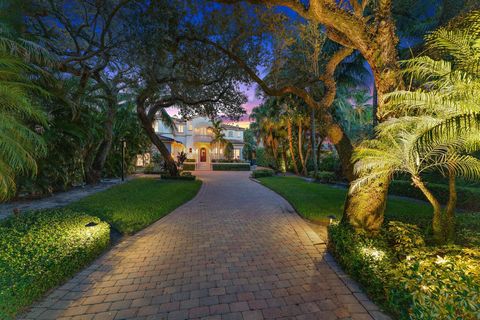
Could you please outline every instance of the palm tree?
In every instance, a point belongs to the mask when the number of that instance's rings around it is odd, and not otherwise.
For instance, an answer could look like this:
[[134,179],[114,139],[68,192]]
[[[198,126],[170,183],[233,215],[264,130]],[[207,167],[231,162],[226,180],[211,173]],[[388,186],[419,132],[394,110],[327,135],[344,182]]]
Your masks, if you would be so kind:
[[[386,116],[397,117],[382,124],[379,128],[379,136],[377,140],[366,142],[359,147],[355,155],[357,172],[362,176],[354,183],[359,186],[375,177],[386,176],[390,177],[397,172],[406,172],[410,174],[413,184],[419,188],[434,208],[433,229],[435,239],[439,242],[453,239],[456,201],[455,177],[459,176],[469,179],[480,179],[480,161],[468,154],[479,148],[480,144],[480,61],[480,11],[475,11],[429,34],[426,39],[427,47],[431,56],[421,56],[403,62],[405,73],[412,77],[418,89],[399,91],[387,95]],[[439,171],[448,178],[450,192],[447,206],[444,212],[438,200],[422,181],[421,174],[431,170]]]
[[[393,119],[383,123],[378,128],[378,138],[374,140],[368,140],[360,144],[354,155],[356,173],[361,177],[352,183],[352,191],[377,178],[386,177],[392,179],[395,174],[407,173],[411,178],[413,185],[419,188],[434,209],[432,228],[435,240],[440,244],[448,240],[453,240],[456,199],[455,179],[459,176],[471,180],[480,179],[480,160],[465,153],[473,151],[471,141],[462,136],[452,137],[444,136],[426,142],[425,137],[431,133],[431,128],[438,124],[438,120],[433,118],[429,124],[425,118],[423,122],[412,123],[410,116],[397,119]],[[444,211],[439,201],[428,188],[422,179],[422,174],[437,170],[449,179],[449,196],[447,205]]]
[[42,130],[42,126],[46,126],[46,117],[44,113],[33,101],[33,94],[45,94],[41,88],[35,84],[33,74],[38,76],[41,71],[35,66],[35,62],[43,63],[44,51],[26,40],[16,40],[0,25],[0,110],[1,114],[0,129],[0,183],[0,200],[6,200],[14,194],[16,189],[15,178],[19,175],[36,174],[37,166],[35,158],[45,152],[45,146],[39,134],[32,129],[32,125],[37,125],[38,132]]
[[212,125],[207,128],[212,131],[213,135],[211,143],[212,147],[215,147],[216,152],[216,158],[218,158],[218,151],[224,148],[224,147],[228,142],[225,138],[225,134],[223,133],[222,120],[220,119],[211,119],[211,121]]

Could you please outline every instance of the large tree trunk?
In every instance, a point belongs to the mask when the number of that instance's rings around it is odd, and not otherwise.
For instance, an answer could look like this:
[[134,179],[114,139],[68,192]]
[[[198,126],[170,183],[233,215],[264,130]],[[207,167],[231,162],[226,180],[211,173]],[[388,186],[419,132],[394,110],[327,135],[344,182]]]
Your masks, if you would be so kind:
[[366,231],[374,234],[378,232],[384,221],[384,213],[386,206],[386,199],[390,180],[387,178],[383,179],[378,179],[354,191],[349,190],[346,198],[342,222],[349,225],[358,231]]
[[141,94],[137,99],[137,114],[142,125],[147,135],[150,139],[153,144],[155,145],[165,161],[167,170],[168,170],[170,175],[174,176],[178,176],[178,170],[174,160],[169,151],[160,139],[155,132],[153,128],[153,124],[147,116],[145,109],[145,104],[147,97]]
[[298,126],[298,153],[300,158],[300,162],[302,166],[302,175],[305,175],[305,160],[303,152],[303,125],[301,121]]
[[292,162],[294,168],[295,174],[299,175],[299,172],[296,160],[295,155],[293,144],[293,139],[292,126],[291,119],[287,119],[287,132],[288,136],[289,146]]

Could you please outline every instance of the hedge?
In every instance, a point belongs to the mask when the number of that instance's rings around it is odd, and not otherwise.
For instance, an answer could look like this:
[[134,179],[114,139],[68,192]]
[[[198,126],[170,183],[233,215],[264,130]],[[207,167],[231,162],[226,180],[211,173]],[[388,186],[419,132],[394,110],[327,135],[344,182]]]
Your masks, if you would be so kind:
[[257,169],[252,172],[252,178],[259,178],[266,177],[270,177],[274,175],[274,171],[271,169]]
[[[472,188],[457,186],[457,208],[473,211],[480,211],[480,190]],[[396,180],[391,183],[389,191],[391,194],[409,197],[421,200],[426,200],[425,197],[421,191],[413,186],[410,181],[400,180]],[[448,185],[441,184],[427,183],[427,187],[431,190],[434,195],[437,196],[441,203],[444,204],[447,202],[449,192]]]
[[212,170],[215,171],[250,171],[250,165],[247,163],[212,163]]
[[185,175],[173,176],[166,174],[162,175],[161,174],[161,179],[164,180],[181,180],[192,181],[196,180],[196,176],[190,175]]
[[96,217],[66,209],[53,209],[26,213],[18,217],[10,217],[0,223],[0,319],[7,319],[12,318],[20,311],[53,287],[57,286],[93,260],[109,246],[110,238],[110,226]]
[[186,171],[194,171],[195,169],[195,163],[184,163],[183,166],[183,170]]

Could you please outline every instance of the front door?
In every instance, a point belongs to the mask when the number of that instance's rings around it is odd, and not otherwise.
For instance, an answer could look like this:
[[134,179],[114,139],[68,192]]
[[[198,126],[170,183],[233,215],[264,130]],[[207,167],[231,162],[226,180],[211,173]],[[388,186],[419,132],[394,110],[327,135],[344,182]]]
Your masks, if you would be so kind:
[[200,151],[200,162],[206,162],[207,160],[206,150],[205,148],[201,148]]

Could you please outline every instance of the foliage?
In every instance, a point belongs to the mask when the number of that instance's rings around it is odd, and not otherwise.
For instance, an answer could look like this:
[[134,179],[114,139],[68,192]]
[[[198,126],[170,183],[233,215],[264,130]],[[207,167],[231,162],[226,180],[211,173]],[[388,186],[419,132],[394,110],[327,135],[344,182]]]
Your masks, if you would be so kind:
[[250,164],[248,163],[213,163],[212,166],[212,170],[215,171],[250,171]]
[[54,209],[25,213],[18,217],[10,217],[0,223],[0,246],[2,250],[0,257],[0,318],[4,319],[13,318],[15,314],[40,297],[46,292],[62,282],[94,259],[109,246],[110,238],[110,230],[109,225],[98,218],[86,214],[65,209]]
[[232,160],[233,159],[234,147],[232,143],[231,142],[227,142],[225,145],[224,150],[224,155],[225,159],[230,160]]
[[258,147],[256,151],[256,163],[258,166],[265,167],[275,168],[275,159],[267,152],[265,148]]
[[334,103],[334,114],[338,122],[350,138],[357,142],[369,137],[372,133],[373,129],[373,109],[370,101],[372,97],[371,96],[368,89],[353,89],[345,85],[339,87],[336,99]]
[[230,159],[232,160],[224,159],[212,159],[211,163],[249,163],[244,160],[238,159]]
[[314,171],[310,173],[313,178],[318,181],[322,183],[333,183],[337,181],[337,175],[333,172],[323,171],[319,171],[315,177]]
[[45,95],[45,92],[35,79],[43,76],[36,64],[45,51],[43,48],[36,46],[29,42],[15,39],[6,30],[2,24],[0,31],[0,110],[1,114],[0,129],[0,177],[0,201],[6,200],[14,195],[17,187],[16,182],[16,176],[23,175],[34,176],[37,172],[36,157],[45,153],[45,145],[38,133],[31,128],[36,125],[39,132],[47,123],[46,115],[35,102],[35,96]]
[[[317,221],[321,223],[328,223],[331,216],[335,216],[338,220],[342,215],[344,202],[347,192],[344,188],[309,182],[297,177],[278,177],[260,178],[261,183],[281,195],[289,201],[301,216],[313,221]],[[416,218],[431,219],[431,210],[427,204],[417,203],[402,199],[395,199],[389,198],[387,202],[386,217],[387,219],[394,214],[395,218],[401,216],[406,220]]]
[[179,180],[188,181],[192,181],[196,180],[196,176],[193,175],[189,172],[182,172],[180,175],[176,176],[172,176],[168,174],[162,174],[161,177],[162,180]]
[[480,291],[479,273],[480,259],[480,251],[453,247],[422,248],[418,233],[415,236],[420,245],[420,249],[405,236],[404,230],[394,238],[402,239],[408,246],[402,246],[406,255],[399,260],[385,238],[381,236],[371,237],[352,232],[348,227],[338,224],[329,226],[329,249],[347,273],[360,282],[366,291],[374,301],[382,305],[400,319],[476,319],[479,311],[478,298]]
[[[470,187],[457,187],[457,207],[463,209],[470,211],[480,211],[480,191],[478,188]],[[395,180],[390,184],[389,193],[391,194],[413,198],[421,200],[425,200],[425,196],[409,181],[399,180]],[[426,184],[429,189],[439,200],[442,204],[446,204],[448,200],[449,190],[448,185],[428,182]]]
[[139,124],[137,115],[134,111],[135,107],[131,101],[120,105],[117,109],[113,129],[113,133],[112,146],[105,163],[104,176],[110,177],[121,176],[121,161],[122,157],[121,150],[121,140],[124,139],[126,143],[125,154],[125,168],[127,173],[132,173],[135,169],[135,162],[138,154],[143,154],[149,151],[151,143]]
[[185,162],[187,158],[187,154],[183,151],[182,151],[177,154],[177,163],[181,166]]
[[243,158],[249,160],[249,161],[253,160],[253,155],[256,150],[257,146],[254,135],[253,131],[249,128],[244,131],[243,136],[243,140],[244,144],[242,152],[243,152]]
[[201,181],[166,181],[144,178],[146,179],[136,179],[111,188],[101,193],[94,194],[72,204],[68,206],[75,210],[84,211],[96,216],[109,223],[114,228],[124,234],[132,234],[144,228],[170,212],[195,196],[201,185]]
[[194,171],[195,169],[195,165],[196,167],[195,163],[184,163],[183,168],[183,170],[190,171]]
[[[480,11],[474,11],[469,14],[431,33],[426,37],[427,47],[431,56],[424,55],[403,62],[405,73],[411,76],[416,82],[417,88],[405,91],[397,91],[388,95],[388,103],[384,115],[391,118],[377,127],[377,139],[364,142],[357,149],[353,158],[356,162],[355,170],[359,177],[352,185],[352,190],[378,179],[391,180],[396,173],[408,173],[414,185],[419,188],[433,207],[432,231],[437,242],[441,243],[453,240],[454,236],[456,197],[456,176],[469,180],[480,180],[480,160],[471,154],[479,149],[480,107],[478,100],[480,89],[479,73],[480,51],[478,44],[480,37]],[[436,171],[449,178],[449,191],[447,207],[443,210],[438,199],[427,187],[422,179],[423,173]]]
[[391,249],[395,252],[398,257],[404,258],[411,252],[415,249],[420,248],[425,246],[425,240],[421,234],[418,226],[411,224],[404,223],[399,221],[391,221],[387,223],[385,233],[385,237],[387,240]]
[[340,161],[338,155],[333,151],[328,151],[321,154],[320,159],[319,167],[319,171],[332,172],[339,172],[340,170]]
[[252,171],[252,178],[254,178],[271,177],[275,175],[275,172],[271,169],[257,169]]
[[144,167],[143,172],[145,174],[161,174],[165,173],[165,171],[156,167],[152,162]]

